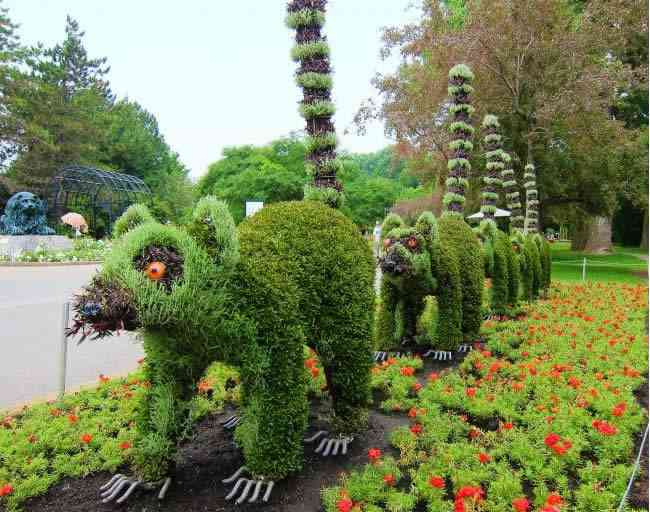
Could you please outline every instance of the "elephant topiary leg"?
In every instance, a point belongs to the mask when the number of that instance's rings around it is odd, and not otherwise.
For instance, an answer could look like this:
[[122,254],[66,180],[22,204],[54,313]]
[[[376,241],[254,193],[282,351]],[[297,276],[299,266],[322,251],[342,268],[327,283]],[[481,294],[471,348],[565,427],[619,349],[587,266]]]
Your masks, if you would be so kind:
[[462,303],[461,278],[458,264],[453,251],[441,245],[438,249],[437,260],[437,280],[438,284],[437,293],[438,306],[437,341],[437,350],[456,350],[463,341],[462,324]]
[[397,330],[396,316],[398,308],[399,298],[399,289],[385,278],[383,278],[381,288],[381,301],[378,314],[376,336],[377,340],[375,348],[381,350],[387,350],[394,347],[397,341]]
[[306,429],[308,410],[303,354],[303,343],[304,337],[289,325],[273,332],[274,336],[262,351],[263,367],[243,369],[242,376],[246,396],[242,398],[246,405],[243,412],[243,421],[237,428],[235,436],[244,453],[246,467],[255,478],[261,477],[276,480],[281,479],[290,473],[301,469],[303,460],[303,436]]

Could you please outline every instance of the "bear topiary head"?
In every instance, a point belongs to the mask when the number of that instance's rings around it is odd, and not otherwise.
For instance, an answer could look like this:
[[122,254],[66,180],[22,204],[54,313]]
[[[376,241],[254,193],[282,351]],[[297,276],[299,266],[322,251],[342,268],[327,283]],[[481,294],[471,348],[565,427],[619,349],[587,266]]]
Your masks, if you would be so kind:
[[382,233],[384,237],[384,255],[380,260],[380,267],[385,277],[398,284],[411,279],[426,280],[431,279],[431,265],[432,255],[437,237],[437,226],[435,218],[430,212],[424,212],[413,227],[407,227],[397,215],[392,214],[387,217],[382,228]]
[[76,299],[74,306],[74,324],[69,334],[83,333],[82,341],[88,334],[96,338],[110,335],[119,330],[133,330],[139,327],[161,329],[172,329],[176,327],[197,325],[197,320],[215,312],[226,299],[222,292],[224,280],[232,274],[239,257],[237,238],[234,222],[225,204],[211,197],[205,197],[197,204],[191,224],[186,228],[157,223],[144,206],[138,205],[125,212],[122,221],[117,223],[120,235],[98,274]]

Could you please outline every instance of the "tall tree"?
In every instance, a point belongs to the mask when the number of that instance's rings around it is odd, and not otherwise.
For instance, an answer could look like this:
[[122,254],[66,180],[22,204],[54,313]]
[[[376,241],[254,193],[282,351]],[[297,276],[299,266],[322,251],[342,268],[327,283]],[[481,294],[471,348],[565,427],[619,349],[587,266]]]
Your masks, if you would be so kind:
[[9,174],[22,186],[43,194],[52,175],[63,166],[70,163],[87,164],[97,164],[101,159],[100,147],[107,128],[107,110],[112,102],[109,85],[104,77],[108,71],[105,58],[90,59],[81,39],[84,35],[76,21],[68,16],[65,40],[51,49],[33,48],[26,59],[28,71],[12,83],[9,93],[3,99],[3,104],[16,129],[2,141],[16,150],[15,159],[11,160]]
[[90,59],[83,43],[85,32],[81,30],[78,22],[68,15],[66,19],[65,38],[62,43],[42,51],[42,59],[37,59],[34,65],[39,76],[44,82],[56,86],[62,90],[64,101],[71,101],[76,94],[89,89],[99,93],[109,101],[112,97],[109,83],[106,76],[110,70],[106,57]]
[[[399,145],[416,156],[429,151],[438,156],[433,161],[446,158],[446,135],[443,123],[430,121],[446,117],[446,70],[455,62],[467,62],[476,75],[474,104],[479,114],[493,112],[499,115],[508,147],[512,149],[514,169],[520,174],[526,161],[538,163],[542,215],[546,206],[577,205],[594,215],[611,211],[610,193],[584,195],[592,176],[600,176],[599,192],[605,187],[615,190],[618,186],[618,164],[612,161],[619,152],[623,125],[609,115],[619,82],[629,75],[630,66],[612,50],[624,47],[626,35],[632,30],[631,20],[642,8],[642,1],[592,0],[576,10],[565,0],[478,0],[452,1],[424,0],[420,22],[387,29],[384,34],[386,56],[397,50],[403,58],[396,72],[378,76],[374,82],[383,98],[380,105],[365,104],[358,117],[360,123],[369,116],[385,120],[388,133],[396,137]],[[590,154],[602,152],[611,154],[612,167],[603,169]],[[577,161],[582,161],[578,172],[568,180],[563,179],[569,168],[578,168]],[[430,170],[438,176],[445,176],[443,166],[435,165]],[[647,34],[647,26],[639,28]]]
[[299,111],[306,120],[307,140],[307,163],[306,168],[309,174],[313,176],[313,185],[308,185],[305,191],[305,198],[322,200],[334,207],[340,206],[342,187],[336,176],[340,165],[336,153],[337,139],[332,118],[335,112],[335,107],[331,99],[332,80],[330,62],[330,48],[321,30],[325,22],[325,15],[327,0],[292,0],[287,5],[288,14],[286,22],[289,27],[295,30],[295,45],[292,51],[292,59],[300,64],[296,77],[296,81],[303,91],[303,97]]

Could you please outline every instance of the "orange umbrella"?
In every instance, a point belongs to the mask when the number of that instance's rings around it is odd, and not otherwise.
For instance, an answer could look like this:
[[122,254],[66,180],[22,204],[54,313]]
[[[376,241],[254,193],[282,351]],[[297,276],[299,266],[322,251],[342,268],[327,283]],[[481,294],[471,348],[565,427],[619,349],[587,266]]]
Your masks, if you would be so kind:
[[87,223],[83,216],[77,213],[70,212],[61,217],[62,222],[71,226],[77,230],[85,233],[87,231],[88,227]]

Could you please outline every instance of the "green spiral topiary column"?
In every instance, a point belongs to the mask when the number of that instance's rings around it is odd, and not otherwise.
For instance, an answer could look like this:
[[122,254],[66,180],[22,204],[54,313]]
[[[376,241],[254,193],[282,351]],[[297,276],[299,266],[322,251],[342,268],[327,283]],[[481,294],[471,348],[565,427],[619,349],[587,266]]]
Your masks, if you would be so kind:
[[539,204],[535,168],[533,164],[527,164],[525,167],[524,180],[524,187],[526,190],[526,209],[524,229],[526,233],[538,233],[538,210]]
[[465,199],[465,192],[468,185],[467,177],[471,169],[469,159],[473,146],[471,140],[475,131],[471,123],[471,117],[475,109],[470,105],[470,96],[473,91],[471,84],[474,76],[469,67],[463,64],[458,64],[449,71],[449,81],[448,92],[453,102],[448,111],[453,117],[449,130],[453,138],[449,145],[453,157],[448,160],[448,168],[449,172],[446,184],[446,192],[443,199],[445,210],[444,215],[451,215],[463,218]]
[[522,207],[520,194],[514,171],[512,167],[512,159],[509,154],[504,152],[504,161],[505,167],[501,174],[503,187],[505,192],[506,204],[511,213],[510,220],[510,224],[513,231],[523,231],[524,225],[524,217],[522,214]]
[[336,154],[337,139],[332,118],[335,112],[335,106],[331,100],[332,80],[330,62],[330,48],[321,30],[325,22],[325,13],[327,0],[291,0],[287,7],[288,13],[286,21],[288,27],[295,30],[295,45],[292,50],[292,59],[299,64],[296,76],[296,83],[303,89],[303,98],[300,105],[300,112],[306,121],[307,141],[306,171],[313,177],[313,182],[305,187],[305,199],[320,200],[334,207],[340,206],[342,199],[342,186],[336,177],[340,164]]
[[483,120],[482,127],[485,134],[483,141],[485,150],[486,166],[486,172],[483,179],[481,211],[483,214],[483,219],[482,223],[488,223],[495,224],[496,205],[498,198],[498,191],[502,184],[500,174],[505,170],[505,153],[502,148],[502,137],[500,133],[500,126],[498,118],[493,115],[486,115]]

